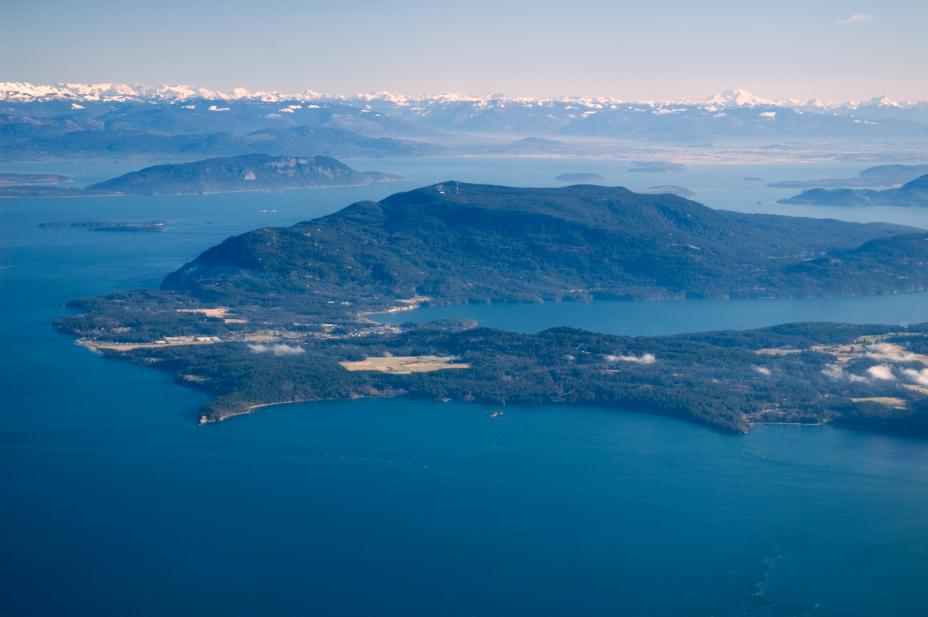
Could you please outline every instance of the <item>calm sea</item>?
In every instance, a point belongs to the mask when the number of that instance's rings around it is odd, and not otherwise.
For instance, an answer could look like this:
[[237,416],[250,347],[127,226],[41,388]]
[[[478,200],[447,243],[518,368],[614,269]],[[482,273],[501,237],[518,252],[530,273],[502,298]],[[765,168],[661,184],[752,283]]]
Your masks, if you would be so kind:
[[[928,228],[928,212],[910,210],[797,210],[771,203],[787,193],[742,178],[756,175],[770,180],[852,175],[860,166],[693,168],[678,174],[631,174],[618,162],[447,159],[355,162],[355,166],[404,175],[401,183],[367,188],[195,197],[0,200],[0,615],[748,615],[921,616],[928,598],[928,443],[838,429],[789,426],[760,427],[745,437],[726,436],[678,421],[632,413],[568,407],[511,408],[495,420],[483,406],[395,399],[284,406],[214,426],[195,426],[203,395],[175,385],[161,373],[93,356],[50,327],[71,298],[155,284],[168,272],[227,236],[263,225],[285,225],[324,214],[349,203],[440,180],[455,179],[548,186],[560,172],[598,172],[611,184],[687,186],[708,204],[723,208],[903,222]],[[547,304],[430,308],[404,315],[401,320],[465,314],[495,326],[527,331],[563,324],[634,335],[751,326],[798,320],[910,323],[928,320],[928,295],[831,301]],[[159,234],[123,234],[37,227],[43,221],[168,220],[169,231]],[[72,173],[83,182],[107,177],[138,165],[104,163],[90,166],[48,165],[35,170]]]

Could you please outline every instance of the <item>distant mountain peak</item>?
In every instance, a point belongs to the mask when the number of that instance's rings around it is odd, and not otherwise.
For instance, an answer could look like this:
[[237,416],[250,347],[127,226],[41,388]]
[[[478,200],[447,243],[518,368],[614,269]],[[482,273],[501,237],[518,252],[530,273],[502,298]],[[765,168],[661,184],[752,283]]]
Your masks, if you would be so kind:
[[872,99],[867,102],[867,105],[877,106],[882,107],[901,107],[902,105],[898,102],[888,97],[884,96],[880,96]]
[[704,104],[725,107],[742,107],[765,106],[780,106],[783,104],[766,98],[759,97],[748,91],[743,89],[731,89],[715,95],[705,100]]

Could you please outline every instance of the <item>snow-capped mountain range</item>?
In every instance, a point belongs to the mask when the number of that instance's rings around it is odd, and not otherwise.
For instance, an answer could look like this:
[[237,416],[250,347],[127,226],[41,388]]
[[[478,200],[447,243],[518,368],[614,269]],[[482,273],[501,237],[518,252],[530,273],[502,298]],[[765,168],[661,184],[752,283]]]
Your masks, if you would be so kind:
[[529,107],[573,103],[594,108],[625,104],[658,108],[671,108],[675,106],[702,107],[710,110],[749,107],[778,107],[808,111],[851,110],[868,107],[903,109],[926,105],[927,101],[909,102],[898,102],[886,97],[876,97],[870,100],[833,103],[815,99],[804,101],[794,99],[776,100],[760,97],[742,89],[728,90],[701,100],[641,101],[624,100],[614,97],[569,97],[547,98],[511,97],[500,94],[466,95],[455,93],[410,96],[384,92],[350,95],[327,95],[310,89],[290,93],[236,88],[227,92],[181,84],[152,87],[139,84],[111,83],[75,83],[35,84],[27,82],[0,82],[0,101],[23,102],[62,100],[78,102],[122,102],[133,101],[178,102],[194,100],[227,101],[251,100],[264,102],[309,101],[338,101],[355,103],[384,104],[406,107],[427,104],[467,103],[479,107],[499,105],[519,105]]
[[335,97],[310,90],[289,93],[235,89],[227,93],[183,85],[149,86],[110,83],[42,85],[0,82],[0,160],[31,160],[39,157],[136,155],[168,158],[246,154],[256,152],[274,155],[324,154],[337,157],[422,155],[429,153],[484,153],[610,155],[627,150],[627,144],[677,144],[709,151],[718,144],[748,144],[758,152],[794,152],[797,144],[844,144],[835,151],[928,152],[928,102],[900,103],[885,98],[838,104],[813,101],[778,101],[758,97],[744,90],[731,90],[699,101],[625,101],[612,97],[570,97],[541,99],[498,95],[471,96],[449,93],[430,96],[402,96],[384,92]]

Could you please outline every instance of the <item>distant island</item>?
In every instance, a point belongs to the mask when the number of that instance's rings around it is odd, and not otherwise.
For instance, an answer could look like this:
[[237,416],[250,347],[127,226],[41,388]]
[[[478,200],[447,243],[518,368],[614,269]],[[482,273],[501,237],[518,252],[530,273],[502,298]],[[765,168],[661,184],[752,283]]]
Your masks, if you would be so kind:
[[181,383],[210,392],[215,398],[204,407],[201,422],[218,421],[276,403],[370,396],[408,395],[503,404],[567,403],[606,405],[663,414],[743,433],[755,422],[828,422],[928,436],[928,325],[910,327],[795,324],[760,330],[657,337],[621,337],[561,328],[530,335],[473,327],[473,323],[453,322],[397,326],[378,323],[376,313],[410,310],[424,304],[612,298],[761,297],[838,296],[928,290],[928,233],[905,227],[717,211],[670,194],[642,195],[624,189],[581,185],[557,189],[531,189],[467,184],[451,181],[391,196],[379,202],[359,202],[331,215],[285,228],[260,229],[228,239],[166,277],[158,290],[131,291],[70,303],[78,313],[57,322],[58,328],[96,352],[168,371]]
[[897,164],[875,166],[863,170],[856,177],[840,179],[799,180],[772,182],[768,186],[778,188],[844,188],[867,187],[889,187],[904,184],[928,173],[928,164],[916,165],[906,165]]
[[196,162],[153,166],[90,186],[87,191],[116,194],[175,194],[208,193],[363,185],[393,180],[397,177],[377,172],[358,172],[332,157],[319,156],[309,157],[273,156],[262,154],[247,155],[203,160]]
[[763,182],[764,179],[760,177],[754,176],[749,176],[744,178],[744,181],[749,182]]
[[582,172],[578,173],[563,173],[556,176],[555,180],[562,182],[575,183],[598,183],[603,181],[604,179],[601,175],[594,173],[585,173]]
[[121,232],[161,232],[166,230],[168,222],[162,221],[136,222],[104,221],[87,221],[85,222],[51,222],[39,224],[39,227],[46,228],[76,228],[94,231]]
[[239,156],[209,159],[193,162],[152,166],[79,189],[40,185],[13,185],[0,188],[0,197],[32,196],[127,195],[169,195],[320,188],[342,186],[358,186],[396,180],[397,176],[376,172],[356,171],[338,160],[324,156],[303,157],[252,154]]
[[924,175],[909,182],[898,188],[883,190],[859,189],[811,189],[789,198],[779,200],[778,203],[789,204],[839,206],[885,206],[908,207],[928,207],[928,175]]
[[52,174],[16,173],[0,173],[0,187],[17,186],[50,186],[64,184],[71,182],[71,178],[67,176]]
[[696,193],[685,187],[674,185],[657,185],[638,191],[645,194],[671,194],[686,198],[692,198]]
[[562,151],[566,144],[563,142],[546,138],[534,137],[529,137],[511,142],[500,149],[503,152],[515,154],[550,154]]
[[633,161],[628,171],[633,172],[658,173],[677,172],[681,172],[686,170],[685,165],[666,161]]

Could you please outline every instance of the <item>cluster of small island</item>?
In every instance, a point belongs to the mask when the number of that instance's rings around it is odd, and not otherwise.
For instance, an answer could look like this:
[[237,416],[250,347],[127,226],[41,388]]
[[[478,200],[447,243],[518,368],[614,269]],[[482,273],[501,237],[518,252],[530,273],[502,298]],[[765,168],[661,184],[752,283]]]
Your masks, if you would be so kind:
[[638,194],[621,188],[574,186],[558,189],[527,189],[445,182],[371,202],[359,202],[331,215],[289,227],[259,229],[224,241],[165,278],[160,289],[131,291],[71,303],[79,312],[58,322],[58,327],[97,352],[168,371],[181,383],[207,391],[215,397],[204,409],[201,422],[217,421],[276,403],[358,397],[406,395],[503,404],[569,403],[611,406],[679,417],[729,431],[744,432],[755,422],[833,423],[928,436],[928,326],[793,324],[759,330],[652,337],[622,337],[564,328],[526,335],[488,329],[466,320],[395,326],[377,322],[376,312],[408,310],[427,303],[583,301],[595,298],[652,299],[754,297],[819,297],[913,292],[928,290],[928,232],[905,227],[722,212],[670,194]]

